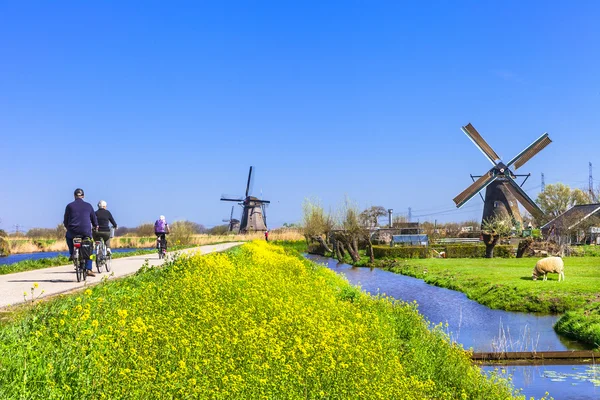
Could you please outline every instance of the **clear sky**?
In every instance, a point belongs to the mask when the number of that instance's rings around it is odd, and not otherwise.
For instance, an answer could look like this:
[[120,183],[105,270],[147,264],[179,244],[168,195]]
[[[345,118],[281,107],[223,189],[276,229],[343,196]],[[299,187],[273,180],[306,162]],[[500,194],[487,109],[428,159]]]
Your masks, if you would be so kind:
[[451,200],[471,183],[469,173],[482,174],[492,166],[459,129],[470,121],[506,162],[546,130],[554,142],[518,171],[533,173],[524,187],[533,199],[539,193],[542,171],[547,183],[563,182],[575,187],[588,187],[588,161],[596,165],[596,183],[600,182],[600,1],[453,1],[225,2],[215,1],[165,2],[0,1],[0,229],[56,227],[76,187],[82,187],[92,205],[104,198],[120,226],[135,226],[164,214],[168,220],[187,219],[213,227],[229,216],[231,204],[218,201],[222,193],[243,195],[249,165],[257,166],[253,194],[272,201],[267,213],[270,227],[300,220],[303,198],[318,196],[326,208],[338,206],[346,195],[362,207],[380,205],[405,214],[411,206],[414,220],[452,221],[481,218],[482,202],[477,196],[458,211]]

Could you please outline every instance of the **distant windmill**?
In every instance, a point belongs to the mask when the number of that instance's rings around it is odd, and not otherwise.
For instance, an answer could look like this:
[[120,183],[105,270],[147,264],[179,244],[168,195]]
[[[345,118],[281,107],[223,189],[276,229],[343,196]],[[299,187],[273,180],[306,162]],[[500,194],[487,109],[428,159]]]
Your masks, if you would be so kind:
[[229,224],[229,232],[238,231],[239,231],[240,226],[240,222],[238,219],[234,219],[233,217],[234,207],[236,206],[232,206],[231,210],[231,214],[229,219],[224,219],[221,221],[230,223]]
[[515,178],[530,175],[516,175],[508,168],[514,165],[515,171],[552,142],[547,133],[542,134],[539,138],[518,154],[505,165],[495,152],[485,141],[472,125],[462,127],[463,131],[489,160],[493,166],[487,173],[480,177],[454,199],[455,204],[459,208],[486,187],[482,221],[497,216],[509,216],[515,221],[522,223],[522,219],[518,206],[517,201],[534,216],[543,215],[542,211],[538,206],[515,181]]
[[249,170],[247,185],[244,197],[234,197],[223,195],[220,200],[223,201],[231,201],[241,203],[243,210],[239,229],[241,233],[260,231],[267,231],[266,214],[266,206],[271,202],[267,200],[262,200],[250,195],[253,178],[252,174],[253,170],[252,165]]

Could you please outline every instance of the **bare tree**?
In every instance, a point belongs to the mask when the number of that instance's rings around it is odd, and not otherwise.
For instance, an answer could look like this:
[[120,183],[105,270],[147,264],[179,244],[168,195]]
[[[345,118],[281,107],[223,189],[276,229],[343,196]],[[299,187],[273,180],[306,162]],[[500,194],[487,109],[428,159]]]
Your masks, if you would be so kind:
[[387,211],[384,207],[380,206],[371,206],[360,213],[359,218],[361,224],[366,227],[376,227],[380,225],[378,221],[380,217],[387,215]]
[[333,252],[325,241],[332,229],[333,225],[333,221],[330,215],[325,212],[318,199],[310,199],[306,198],[303,203],[303,216],[302,227],[305,238],[307,242],[314,241],[318,242],[327,252]]

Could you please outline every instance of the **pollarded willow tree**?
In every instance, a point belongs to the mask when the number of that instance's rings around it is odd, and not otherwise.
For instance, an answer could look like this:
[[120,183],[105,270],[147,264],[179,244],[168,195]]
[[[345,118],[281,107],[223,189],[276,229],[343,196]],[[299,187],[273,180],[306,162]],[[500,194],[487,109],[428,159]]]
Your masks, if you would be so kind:
[[501,238],[510,236],[512,230],[515,222],[508,216],[494,216],[483,221],[481,226],[482,232],[487,239],[484,243],[486,247],[486,258],[493,258],[493,249]]
[[306,198],[303,203],[303,218],[302,227],[304,236],[307,242],[316,241],[328,252],[334,252],[327,244],[326,240],[332,230],[334,223],[332,217],[324,211],[319,199],[313,198],[312,199]]

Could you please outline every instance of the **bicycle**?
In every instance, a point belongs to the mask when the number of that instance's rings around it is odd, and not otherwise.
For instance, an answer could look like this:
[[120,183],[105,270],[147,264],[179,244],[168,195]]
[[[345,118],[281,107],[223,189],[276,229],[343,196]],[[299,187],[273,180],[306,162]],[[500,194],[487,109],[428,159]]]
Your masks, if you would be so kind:
[[108,252],[103,238],[101,238],[95,242],[95,249],[96,255],[95,259],[98,272],[101,273],[103,265],[107,272],[109,272],[111,268],[112,255]]
[[159,260],[165,258],[166,254],[167,246],[166,237],[165,233],[157,238],[157,246]]
[[91,253],[91,242],[90,238],[75,237],[77,238],[73,238],[73,261],[75,268],[77,282],[79,282],[83,279],[85,281],[87,277],[87,273],[86,262],[89,257]]

